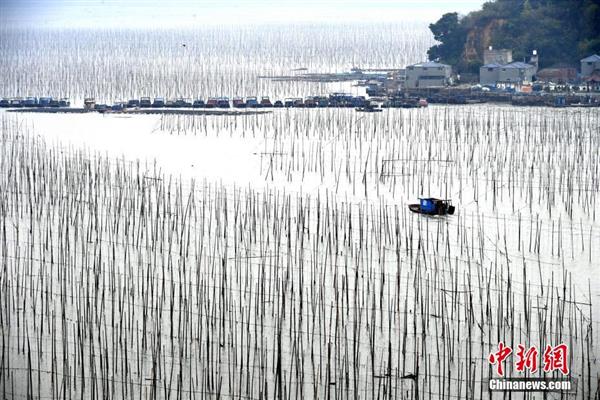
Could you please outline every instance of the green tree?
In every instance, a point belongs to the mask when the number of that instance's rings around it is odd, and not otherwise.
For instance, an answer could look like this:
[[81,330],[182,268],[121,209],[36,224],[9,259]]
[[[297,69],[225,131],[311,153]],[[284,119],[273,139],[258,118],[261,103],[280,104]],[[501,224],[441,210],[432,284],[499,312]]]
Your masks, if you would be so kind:
[[457,13],[446,13],[437,22],[429,25],[429,27],[433,34],[435,39],[441,43],[432,47],[428,51],[428,56],[430,60],[437,60],[453,64],[460,62],[460,57],[466,38],[467,31],[460,23]]

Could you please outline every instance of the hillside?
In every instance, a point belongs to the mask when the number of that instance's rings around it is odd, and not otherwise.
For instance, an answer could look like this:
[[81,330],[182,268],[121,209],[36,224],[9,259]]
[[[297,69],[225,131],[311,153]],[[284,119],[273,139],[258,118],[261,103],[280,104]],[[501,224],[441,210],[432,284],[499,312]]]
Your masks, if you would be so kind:
[[454,65],[459,72],[476,72],[483,60],[483,50],[488,47],[513,49],[514,60],[522,60],[535,49],[540,53],[540,68],[551,66],[560,63],[565,64],[578,65],[580,59],[594,53],[600,53],[600,0],[496,0],[484,4],[481,10],[472,12],[465,16],[460,16],[456,13],[445,14],[436,22],[429,25],[436,40],[441,43],[430,48],[428,54],[430,60],[437,60]]

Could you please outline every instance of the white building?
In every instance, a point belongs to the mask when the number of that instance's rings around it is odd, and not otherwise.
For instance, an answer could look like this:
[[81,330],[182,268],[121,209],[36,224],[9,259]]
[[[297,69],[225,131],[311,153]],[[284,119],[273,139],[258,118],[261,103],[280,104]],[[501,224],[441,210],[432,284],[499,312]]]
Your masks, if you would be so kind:
[[495,86],[499,79],[499,74],[502,64],[496,63],[489,63],[480,67],[480,85],[490,85]]
[[533,65],[522,62],[512,62],[514,63],[507,64],[500,67],[499,73],[498,82],[508,84],[513,84],[520,85],[532,82],[534,76],[537,68]]
[[406,68],[406,88],[412,89],[421,88],[435,88],[447,86],[451,80],[452,68],[448,65],[435,62],[426,62],[422,63],[411,65]]
[[587,78],[591,76],[595,70],[600,70],[600,56],[595,54],[581,60],[581,74],[583,79]]
[[485,85],[499,85],[518,86],[532,82],[536,72],[536,66],[522,62],[513,62],[505,65],[495,63],[487,64],[481,67],[480,68],[480,84]]

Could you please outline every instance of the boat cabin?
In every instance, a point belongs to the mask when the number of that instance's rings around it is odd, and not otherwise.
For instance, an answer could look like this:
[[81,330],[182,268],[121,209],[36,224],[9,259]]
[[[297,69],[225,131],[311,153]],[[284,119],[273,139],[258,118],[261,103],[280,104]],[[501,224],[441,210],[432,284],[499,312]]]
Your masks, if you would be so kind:
[[246,107],[246,103],[245,103],[243,98],[241,97],[234,97],[232,101],[234,107],[237,108],[244,108]]
[[33,97],[28,97],[24,100],[23,105],[26,107],[35,107],[38,105],[38,101],[37,98]]
[[435,212],[437,207],[436,203],[436,199],[430,198],[420,198],[420,210],[426,213],[431,213]]
[[205,105],[206,108],[215,108],[217,105],[217,98],[213,97],[209,97],[208,100]]
[[269,97],[267,96],[263,96],[260,103],[261,107],[265,107],[269,108],[272,107],[272,104]]
[[256,97],[252,96],[246,98],[246,106],[250,108],[256,108],[260,107],[260,106]]
[[409,204],[409,209],[414,212],[423,214],[432,215],[450,215],[454,214],[455,208],[451,203],[451,201],[442,199],[427,197],[419,198],[419,204]]
[[40,97],[39,99],[38,106],[41,107],[48,107],[52,99],[52,97]]
[[[95,106],[96,102],[94,98],[85,98],[84,103],[84,108],[87,110],[91,110],[95,108]],[[49,99],[47,104],[49,105],[51,99]],[[45,105],[45,101],[43,104],[41,100],[40,103]]]
[[221,97],[217,99],[217,107],[220,108],[230,108],[230,104],[229,99],[228,97]]

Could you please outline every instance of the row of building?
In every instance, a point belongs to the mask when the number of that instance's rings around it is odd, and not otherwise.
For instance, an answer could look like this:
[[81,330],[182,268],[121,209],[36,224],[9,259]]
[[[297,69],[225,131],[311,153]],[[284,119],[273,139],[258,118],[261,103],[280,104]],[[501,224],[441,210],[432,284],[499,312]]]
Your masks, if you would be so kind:
[[[484,51],[484,65],[480,66],[479,77],[479,83],[485,86],[508,87],[517,87],[529,84],[536,80],[547,82],[562,83],[579,82],[594,90],[600,90],[600,56],[595,54],[580,60],[581,68],[579,75],[575,68],[561,65],[550,68],[538,70],[538,53],[534,50],[528,62],[520,61],[513,61],[511,50],[503,49],[495,50],[491,48]],[[452,84],[453,77],[451,65],[434,62],[425,62],[408,66],[404,72],[403,86],[408,89],[435,88],[443,87]]]

